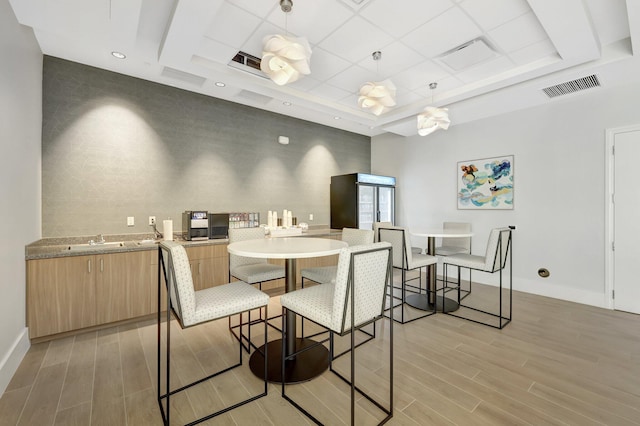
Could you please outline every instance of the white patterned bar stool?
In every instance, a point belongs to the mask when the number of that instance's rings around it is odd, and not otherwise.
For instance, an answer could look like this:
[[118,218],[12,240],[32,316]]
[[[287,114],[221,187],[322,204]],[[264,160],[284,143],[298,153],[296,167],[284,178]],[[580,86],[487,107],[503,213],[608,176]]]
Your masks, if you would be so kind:
[[[442,258],[456,254],[471,254],[471,237],[462,237],[460,238],[451,238],[443,239],[441,245],[435,247],[435,254],[438,258]],[[465,233],[471,233],[471,223],[463,222],[443,222],[443,231],[455,231]],[[472,280],[472,270],[469,268],[469,289],[460,288],[462,298],[465,298],[472,290],[471,284]],[[443,282],[443,286],[446,287],[451,283]]]
[[[321,284],[335,283],[337,271],[337,265],[331,265],[333,266],[315,267],[302,269],[301,273],[302,281],[301,285],[304,289],[305,279]],[[350,246],[364,245],[373,243],[375,234],[373,230],[358,229],[352,228],[343,228],[341,238],[341,240],[345,242]],[[374,324],[372,333],[362,330],[367,336],[374,337],[375,333],[375,324]],[[304,338],[304,319],[301,322],[301,333]],[[312,337],[323,333],[318,333],[306,337]]]
[[[229,254],[229,282],[234,278],[249,284],[258,284],[259,289],[262,290],[262,283],[279,279],[284,279],[286,275],[284,266],[268,263],[267,259],[259,258],[252,258]],[[251,326],[264,320],[261,314],[258,320],[251,321],[251,312],[248,312],[247,335],[243,335],[241,325],[244,319],[240,318],[239,324],[232,325],[231,318],[229,316],[229,328],[232,332],[235,338],[241,341],[247,352],[249,352],[249,346],[255,346],[251,342]],[[263,227],[255,227],[253,228],[235,228],[229,229],[229,243],[240,241],[259,239],[265,239],[265,233]],[[235,328],[241,330],[236,334]],[[281,330],[274,326],[279,331]]]
[[[171,313],[174,316],[181,328],[185,328],[247,312],[256,309],[264,310],[267,315],[269,296],[261,291],[244,282],[240,281],[212,287],[197,291],[194,290],[189,260],[183,246],[173,241],[162,241],[159,247],[158,282],[157,352],[157,398],[164,425],[170,425],[171,403],[171,396],[218,376],[242,365],[243,346],[239,342],[239,362],[191,383],[172,390],[170,385],[171,373]],[[165,376],[165,389],[161,385],[161,348],[162,344],[161,337],[162,316],[161,309],[161,290],[163,278],[167,288],[166,335],[164,364]],[[264,388],[262,392],[193,421],[188,424],[196,424],[212,418],[267,395],[268,384],[266,379],[267,365],[265,360],[265,371]],[[267,339],[267,327],[265,321],[264,330],[265,352]]]
[[[390,226],[380,226],[378,230],[378,237],[380,241],[386,241],[391,243],[393,247],[393,268],[401,270],[401,284],[399,288],[401,292],[400,296],[395,295],[392,290],[390,294],[390,305],[389,309],[393,310],[400,306],[401,310],[400,318],[395,320],[402,323],[410,322],[436,313],[436,304],[432,303],[432,308],[424,314],[410,318],[405,313],[407,304],[406,301],[407,291],[416,294],[422,294],[422,269],[428,266],[437,264],[437,257],[429,255],[412,253],[408,230],[402,227]],[[428,283],[425,283],[425,291],[427,297],[435,297],[435,289],[428,288]],[[407,279],[407,272],[417,270],[419,275],[415,278]],[[418,279],[418,286],[406,283]],[[392,285],[392,289],[397,287]]]
[[[392,247],[387,241],[368,245],[359,245],[342,249],[339,255],[337,274],[335,283],[314,286],[284,294],[280,299],[283,309],[296,314],[313,322],[329,331],[329,338],[316,342],[314,346],[330,342],[330,370],[350,387],[350,403],[351,425],[355,424],[355,404],[357,392],[378,408],[384,417],[379,424],[383,424],[393,416],[393,311],[388,322],[388,348],[377,348],[381,351],[387,352],[389,359],[388,366],[383,364],[376,367],[390,372],[388,382],[380,377],[376,380],[376,387],[388,387],[389,399],[383,404],[364,391],[366,385],[361,387],[356,384],[356,356],[355,331],[367,325],[385,318],[385,299],[391,285],[392,273]],[[348,378],[334,368],[334,335],[343,336],[350,335],[350,373]],[[282,376],[282,396],[299,410],[317,424],[322,424],[316,416],[323,414],[322,404],[305,409],[285,391],[289,387]],[[282,358],[283,372],[287,362],[296,362],[297,352]],[[285,342],[288,331],[285,324],[282,341]],[[305,346],[300,352],[308,350]],[[285,353],[284,343],[282,353]]]
[[[444,313],[474,322],[501,329],[511,321],[512,313],[512,232],[515,227],[492,228],[484,256],[465,254],[455,254],[446,257],[444,261],[444,280],[448,283],[448,265],[457,267],[457,297],[460,308],[467,308],[467,310],[459,309],[454,313],[443,308]],[[470,294],[467,298],[461,298],[461,287],[460,283],[461,267],[492,274],[498,272],[499,276],[498,288],[487,286],[487,291],[497,292],[497,307],[490,311],[487,305],[488,298],[486,294],[481,297],[475,297],[476,293]],[[504,285],[503,270],[508,267],[509,271],[509,278],[506,298],[503,292]],[[443,287],[443,293],[456,289]],[[465,299],[465,305],[461,302]]]
[[[329,266],[305,268],[301,270],[302,282],[302,286],[304,289],[304,281],[305,279],[313,281],[320,284],[327,283],[334,283],[337,270],[337,265]],[[369,244],[374,243],[374,231],[370,230],[350,228],[343,228],[341,238],[341,240],[345,242],[350,246]]]

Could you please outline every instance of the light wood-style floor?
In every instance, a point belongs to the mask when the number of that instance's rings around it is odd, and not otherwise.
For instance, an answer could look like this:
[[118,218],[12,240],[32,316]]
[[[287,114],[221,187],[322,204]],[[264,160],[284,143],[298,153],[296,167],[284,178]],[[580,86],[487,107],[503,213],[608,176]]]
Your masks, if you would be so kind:
[[[640,425],[640,316],[515,292],[513,322],[501,331],[441,314],[394,327],[394,415],[390,425]],[[79,335],[32,346],[0,401],[0,425],[160,425],[161,419],[155,398],[155,364],[156,327],[152,320]],[[229,336],[225,320],[183,330],[174,324],[172,329],[173,383],[183,383],[237,358],[237,347]],[[211,383],[205,383],[174,399],[172,419],[179,424],[261,388],[261,382],[250,373],[247,363]],[[290,387],[292,393],[327,424],[348,424],[348,388],[331,373],[327,372],[310,382]],[[205,423],[211,425],[300,425],[311,423],[280,397],[280,386],[270,385],[268,396]],[[377,331],[384,337],[368,343],[358,351],[358,372],[361,385],[381,398],[388,387],[387,346],[389,323],[384,321]],[[360,424],[376,422],[366,404],[358,401]],[[269,312],[273,315],[279,311],[278,297],[272,297]],[[474,294],[483,295],[484,287],[475,285]],[[270,338],[275,338],[278,332],[270,330]],[[343,357],[340,362],[346,364],[349,357]]]

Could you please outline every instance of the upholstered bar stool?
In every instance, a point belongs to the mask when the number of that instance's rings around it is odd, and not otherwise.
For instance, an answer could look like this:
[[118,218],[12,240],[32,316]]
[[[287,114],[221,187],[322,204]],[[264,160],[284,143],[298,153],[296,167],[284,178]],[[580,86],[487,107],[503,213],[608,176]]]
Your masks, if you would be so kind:
[[[257,284],[260,290],[262,290],[262,283],[274,280],[286,278],[284,266],[268,263],[267,259],[245,257],[229,254],[229,282],[234,278],[243,281],[249,284]],[[229,243],[241,241],[265,238],[264,228],[259,227],[252,228],[235,228],[229,229]],[[241,317],[239,324],[232,324],[231,317],[229,317],[229,327],[235,337],[243,343],[243,345],[248,352],[251,345],[251,326],[264,320],[261,315],[256,321],[251,321],[251,312],[248,312],[247,334],[242,334],[242,328],[238,325],[242,323],[243,319]],[[236,329],[241,330],[236,334]],[[279,328],[274,327],[279,331]]]
[[[335,283],[337,269],[337,265],[331,265],[333,266],[315,267],[302,269],[301,273],[302,281],[302,289],[305,284],[305,279],[321,284]],[[341,240],[345,242],[350,246],[364,245],[373,243],[375,234],[373,230],[358,229],[352,228],[343,228],[341,238]],[[364,331],[368,336],[373,337],[375,334],[375,324],[372,333]],[[304,319],[301,322],[301,333],[304,338]],[[311,337],[323,333],[318,333],[307,337]]]
[[[171,389],[171,313],[174,316],[181,328],[185,328],[236,315],[256,309],[264,310],[266,317],[269,299],[268,295],[244,282],[239,281],[195,291],[191,274],[189,260],[183,246],[173,241],[162,241],[159,247],[157,340],[157,398],[164,425],[170,425],[171,397],[176,394],[220,375],[242,365],[243,346],[239,341],[239,359],[237,363],[176,389]],[[165,378],[165,389],[161,385],[162,346],[161,335],[162,316],[161,309],[161,289],[163,278],[167,288],[166,336],[164,364]],[[200,423],[267,395],[268,384],[266,379],[267,365],[265,360],[265,369],[264,388],[262,392],[195,420],[191,424]],[[264,330],[265,352],[267,339],[267,327],[265,321]]]
[[[384,384],[389,390],[389,399],[384,403],[377,401],[356,384],[356,356],[355,331],[384,318],[385,310],[385,300],[391,284],[392,270],[391,246],[388,242],[353,246],[342,249],[339,255],[336,279],[335,283],[314,286],[281,295],[282,311],[288,310],[319,325],[329,331],[329,337],[321,341],[316,341],[315,346],[330,342],[330,370],[350,386],[350,405],[351,425],[355,424],[355,404],[357,392],[378,408],[384,417],[379,424],[383,424],[393,416],[393,311],[389,322],[388,347],[389,366],[380,367],[389,370],[389,382]],[[350,347],[347,351],[351,353],[350,374],[348,378],[334,368],[334,335],[343,336],[350,335]],[[282,396],[317,424],[322,424],[316,416],[323,413],[321,408],[312,413],[314,407],[304,408],[285,391],[288,387],[282,375]],[[285,371],[285,363],[294,362],[298,353],[294,353],[282,358],[282,371]],[[285,343],[288,331],[286,325],[283,329],[283,346],[282,353],[285,353]],[[309,350],[306,346],[302,351]]]
[[[444,259],[444,279],[447,283],[448,267],[453,266],[457,268],[458,283],[456,288],[443,287],[443,294],[457,289],[457,300],[460,308],[468,308],[451,312],[443,309],[444,313],[478,323],[501,329],[511,321],[512,313],[512,231],[516,227],[492,228],[484,256],[465,254],[456,254],[448,256]],[[499,283],[497,287],[487,286],[486,292],[497,293],[492,310],[488,310],[487,303],[490,299],[486,297],[476,297],[477,291],[465,298],[461,297],[460,277],[462,268],[489,273],[499,273]],[[509,277],[506,287],[507,291],[506,298],[503,292],[505,285],[502,272],[508,265]]]
[[[337,267],[336,265],[332,266],[316,267],[302,269],[301,273],[302,279],[302,286],[304,289],[304,280],[307,279],[321,284],[335,282]],[[341,240],[345,242],[350,246],[369,244],[374,243],[374,231],[372,230],[357,229],[351,228],[343,228],[341,238]]]
[[[422,268],[426,268],[427,266],[437,264],[437,257],[429,255],[412,253],[408,232],[405,228],[393,226],[385,226],[381,225],[378,229],[378,237],[379,241],[386,241],[392,244],[393,250],[393,268],[401,270],[401,284],[399,288],[402,294],[399,297],[390,292],[390,311],[401,305],[401,313],[400,318],[395,320],[401,323],[410,322],[436,313],[436,303],[433,303],[433,309],[424,314],[411,318],[405,317],[406,303],[406,292],[422,293]],[[407,271],[418,270],[418,277],[407,279]],[[427,293],[427,297],[435,296],[435,289],[428,289],[425,282],[425,290]],[[418,280],[418,285],[408,284],[409,281]],[[394,301],[399,300],[399,305]],[[392,288],[398,288],[393,285]]]
[[[471,237],[462,237],[460,238],[451,238],[443,239],[441,245],[435,248],[435,255],[440,259],[456,254],[471,254]],[[454,231],[466,233],[471,233],[471,223],[461,222],[443,222],[443,231]],[[463,298],[467,296],[472,290],[471,284],[472,280],[471,273],[472,275],[471,269],[469,269],[469,289],[461,288],[461,297]],[[443,286],[446,287],[452,283],[447,282],[443,282]]]

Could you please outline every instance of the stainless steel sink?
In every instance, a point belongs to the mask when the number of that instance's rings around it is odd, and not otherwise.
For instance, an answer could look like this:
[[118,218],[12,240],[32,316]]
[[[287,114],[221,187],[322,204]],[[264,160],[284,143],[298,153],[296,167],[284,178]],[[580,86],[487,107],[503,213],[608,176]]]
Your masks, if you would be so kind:
[[68,246],[68,250],[75,251],[79,251],[98,250],[111,248],[124,247],[124,242],[103,242],[105,243],[89,244],[76,244]]

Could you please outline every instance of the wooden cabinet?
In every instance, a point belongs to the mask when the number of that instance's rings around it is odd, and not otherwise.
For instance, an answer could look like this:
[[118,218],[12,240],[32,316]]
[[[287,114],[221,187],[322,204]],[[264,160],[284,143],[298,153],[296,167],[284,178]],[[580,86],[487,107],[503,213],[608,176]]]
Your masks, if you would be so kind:
[[35,338],[146,315],[156,312],[157,300],[157,252],[152,250],[120,253],[27,260],[27,320],[31,338]]
[[147,315],[153,313],[157,302],[155,297],[157,285],[153,271],[151,258],[153,254],[157,255],[156,251],[140,251],[136,252],[118,253],[96,256],[96,319],[98,324],[102,324]]
[[43,336],[92,326],[96,324],[95,264],[96,256],[78,256],[71,257],[31,260],[27,262],[27,320],[31,338]]
[[209,245],[186,247],[186,251],[190,262],[194,287],[196,291],[229,282],[228,274],[229,270],[227,248],[226,244],[219,244],[215,245]]

